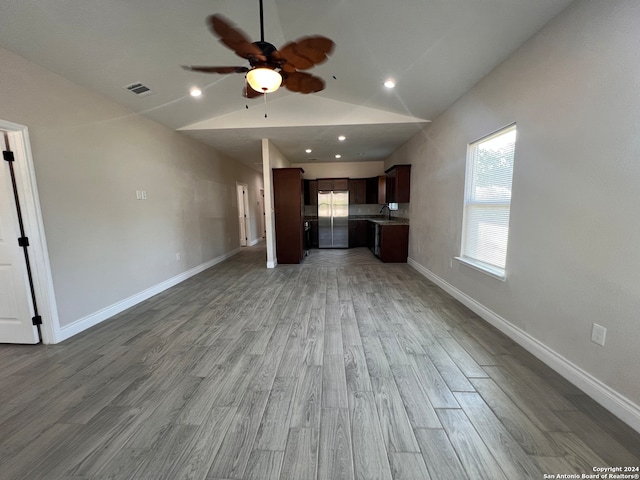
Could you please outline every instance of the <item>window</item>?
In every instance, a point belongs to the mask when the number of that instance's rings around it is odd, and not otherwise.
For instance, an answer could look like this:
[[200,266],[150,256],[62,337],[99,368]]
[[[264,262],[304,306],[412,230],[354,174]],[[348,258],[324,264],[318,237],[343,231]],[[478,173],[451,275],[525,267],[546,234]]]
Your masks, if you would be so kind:
[[461,256],[457,259],[463,262],[504,280],[509,230],[509,224],[513,168],[516,137],[516,126],[512,125],[468,145]]

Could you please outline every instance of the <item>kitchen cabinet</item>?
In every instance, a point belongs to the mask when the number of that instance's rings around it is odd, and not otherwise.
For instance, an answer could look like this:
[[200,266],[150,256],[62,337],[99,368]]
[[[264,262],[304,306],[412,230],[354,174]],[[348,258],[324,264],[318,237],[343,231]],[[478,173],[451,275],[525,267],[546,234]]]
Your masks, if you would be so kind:
[[366,178],[366,204],[378,204],[378,181],[377,177]]
[[305,198],[304,204],[311,206],[317,206],[317,194],[318,190],[317,185],[317,180],[304,180],[305,189],[304,192],[304,200]]
[[366,188],[367,186],[366,179],[348,179],[349,200],[349,204],[367,204]]
[[401,263],[406,263],[408,256],[408,243],[409,225],[405,223],[396,223],[386,224],[368,220],[366,230],[366,241],[369,249],[384,262]]
[[313,248],[318,248],[319,244],[318,220],[311,220],[309,221],[310,225],[310,247]]
[[349,222],[349,248],[364,247],[368,246],[367,235],[367,231],[369,222],[366,220],[358,220],[350,219]]
[[367,246],[375,255],[375,249],[376,229],[376,225],[374,222],[368,221],[367,224],[367,236],[366,240],[367,242]]
[[389,225],[380,225],[380,246],[379,257],[383,262],[402,263],[406,263],[408,255],[408,248],[409,224],[393,224]]
[[377,177],[366,178],[366,204],[377,204],[381,205],[386,203],[386,176],[377,176]]
[[305,170],[299,168],[272,169],[273,175],[274,207],[275,227],[276,255],[278,263],[285,264],[299,264],[304,256],[304,184],[302,176]]
[[349,188],[348,183],[348,178],[332,178],[328,179],[317,179],[317,187],[318,191],[348,191]]
[[385,171],[386,177],[386,203],[409,203],[410,199],[410,171],[411,165],[396,165]]

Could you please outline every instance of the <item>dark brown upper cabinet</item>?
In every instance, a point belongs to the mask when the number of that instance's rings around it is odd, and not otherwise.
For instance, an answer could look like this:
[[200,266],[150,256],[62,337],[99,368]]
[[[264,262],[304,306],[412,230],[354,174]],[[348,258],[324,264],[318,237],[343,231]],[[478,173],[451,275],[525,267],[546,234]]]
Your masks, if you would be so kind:
[[305,180],[304,182],[305,190],[304,195],[305,201],[305,205],[316,206],[317,204],[317,194],[318,190],[317,185],[318,185],[317,180]]
[[377,191],[377,202],[373,203],[377,203],[381,205],[387,203],[386,188],[386,176],[378,176],[377,179],[378,188]]
[[386,177],[386,198],[384,203],[410,203],[410,173],[411,165],[395,165],[385,171]]
[[318,179],[317,182],[318,191],[348,191],[348,178],[334,178],[330,179]]
[[381,205],[386,203],[386,176],[379,176],[366,179],[366,204],[377,204]]
[[372,177],[366,179],[366,204],[378,204],[378,177]]
[[348,179],[349,200],[349,204],[366,204],[367,202],[366,188],[367,188],[367,179]]

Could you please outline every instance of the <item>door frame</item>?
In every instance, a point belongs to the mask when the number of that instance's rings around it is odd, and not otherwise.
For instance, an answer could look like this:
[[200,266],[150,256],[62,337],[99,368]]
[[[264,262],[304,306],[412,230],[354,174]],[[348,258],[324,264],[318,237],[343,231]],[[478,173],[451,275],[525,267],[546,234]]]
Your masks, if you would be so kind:
[[260,201],[260,213],[261,223],[260,221],[261,229],[260,238],[264,240],[266,237],[266,223],[265,218],[266,214],[265,209],[265,193],[263,187],[260,190],[259,203]]
[[[250,245],[249,235],[250,236],[249,218],[250,212],[249,213],[248,192],[248,185],[236,181],[237,201],[238,205],[239,235],[240,245],[245,247]],[[242,238],[240,224],[241,220],[244,224],[245,238]]]
[[11,148],[15,156],[14,169],[16,173],[16,185],[21,203],[25,233],[29,240],[29,256],[39,313],[42,318],[41,328],[43,343],[48,344],[57,343],[58,333],[60,329],[50,264],[42,215],[36,181],[35,171],[27,127],[0,119],[0,130],[7,132],[11,143]]

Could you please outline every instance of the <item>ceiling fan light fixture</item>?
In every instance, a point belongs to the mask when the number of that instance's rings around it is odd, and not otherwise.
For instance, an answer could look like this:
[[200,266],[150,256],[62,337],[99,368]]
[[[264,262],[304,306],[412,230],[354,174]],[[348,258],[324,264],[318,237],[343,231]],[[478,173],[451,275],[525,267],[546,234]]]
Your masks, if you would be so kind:
[[253,90],[263,93],[271,93],[276,91],[281,86],[282,80],[280,73],[270,68],[262,67],[257,67],[249,71],[246,76],[247,81]]

